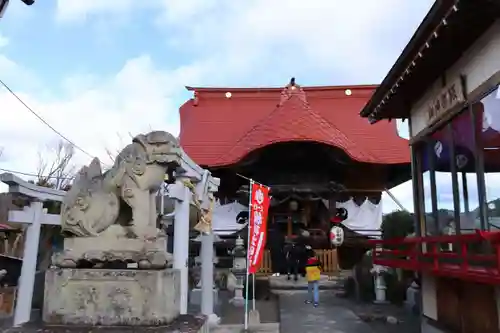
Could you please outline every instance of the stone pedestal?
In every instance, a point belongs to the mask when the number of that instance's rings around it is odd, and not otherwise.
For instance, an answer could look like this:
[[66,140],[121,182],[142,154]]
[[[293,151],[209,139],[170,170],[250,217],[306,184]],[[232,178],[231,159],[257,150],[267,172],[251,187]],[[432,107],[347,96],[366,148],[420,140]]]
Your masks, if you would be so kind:
[[230,301],[231,304],[237,307],[241,307],[245,304],[245,300],[243,296],[243,287],[240,288],[238,285],[235,289],[234,294],[234,296]]
[[250,310],[249,312],[248,319],[249,325],[252,326],[258,325],[261,323],[260,318],[260,314],[258,310]]
[[43,313],[43,320],[46,324],[55,325],[91,325],[116,326],[125,325],[129,326],[166,325],[179,316],[180,283],[179,273],[176,269],[153,270],[119,270],[50,268],[46,273],[45,288],[45,299]]
[[[201,288],[195,288],[191,290],[190,295],[190,300],[189,298],[190,303],[196,305],[201,306],[202,302],[202,292]],[[212,290],[213,297],[212,295],[213,301],[213,307],[216,307],[218,304],[218,289],[214,288]]]
[[[151,240],[128,238],[118,233],[123,232],[120,226],[114,225],[98,237],[76,237],[64,239],[64,251],[55,254],[52,261],[55,266],[66,268],[77,268],[81,262],[93,264],[97,267],[114,261],[132,263],[136,263],[140,269],[159,269],[166,268],[169,262],[172,262],[172,255],[166,252],[167,246],[167,239],[162,234]],[[156,228],[153,229],[151,233],[155,232]]]
[[196,316],[190,315],[181,315],[172,322],[166,325],[142,326],[85,326],[63,325],[47,325],[39,323],[28,323],[19,327],[8,328],[8,333],[70,333],[87,333],[91,332],[108,333],[186,333],[209,333],[209,327],[206,316],[200,315]]

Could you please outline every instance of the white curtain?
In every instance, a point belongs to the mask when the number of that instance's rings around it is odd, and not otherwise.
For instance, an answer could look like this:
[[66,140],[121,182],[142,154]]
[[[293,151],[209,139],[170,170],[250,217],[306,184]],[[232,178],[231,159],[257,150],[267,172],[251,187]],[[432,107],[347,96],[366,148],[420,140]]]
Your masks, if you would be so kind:
[[347,209],[348,214],[348,218],[342,222],[346,227],[360,234],[370,236],[380,236],[380,229],[382,221],[382,200],[377,204],[372,203],[370,200],[366,199],[361,205],[357,205],[352,198],[345,202],[337,202],[335,207]]
[[246,226],[246,224],[237,224],[236,218],[239,213],[243,211],[247,211],[248,207],[236,202],[231,203],[223,205],[222,206],[218,201],[215,205],[212,217],[213,230],[216,235],[229,235],[237,232]]

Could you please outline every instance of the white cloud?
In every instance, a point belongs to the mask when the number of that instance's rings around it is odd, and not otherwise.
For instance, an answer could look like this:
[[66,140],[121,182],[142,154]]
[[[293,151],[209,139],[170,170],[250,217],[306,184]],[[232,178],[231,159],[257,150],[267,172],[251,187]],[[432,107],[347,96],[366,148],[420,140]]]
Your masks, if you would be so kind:
[[[121,23],[129,23],[147,11],[159,30],[165,33],[166,42],[172,47],[178,48],[195,60],[183,66],[166,71],[158,69],[148,55],[129,60],[117,74],[106,77],[93,73],[77,77],[69,77],[64,80],[65,94],[49,100],[38,95],[19,92],[23,99],[53,125],[87,151],[105,159],[104,147],[114,149],[128,140],[128,132],[135,133],[148,130],[152,127],[178,132],[177,106],[173,99],[178,100],[184,85],[231,85],[237,82],[252,85],[283,85],[294,75],[301,84],[315,85],[316,81],[302,82],[300,78],[307,75],[311,81],[316,74],[323,84],[353,84],[376,83],[381,80],[406,44],[433,1],[367,0],[342,1],[338,0],[254,0],[244,1],[222,0],[57,0],[56,18],[59,23],[93,25],[96,17],[99,25],[118,18]],[[32,172],[38,149],[56,138],[53,132],[35,118],[8,93],[0,91],[0,105],[9,111],[0,124],[0,142],[5,148],[5,161],[0,161],[0,167]],[[0,54],[0,69],[8,69],[12,75],[23,73],[32,82],[45,79],[33,77],[31,73]],[[407,208],[412,208],[411,185],[405,184],[392,191]],[[392,210],[391,200],[384,197],[385,210]],[[87,163],[89,158],[78,152],[78,162]]]
[[235,73],[239,74],[254,73],[256,67],[262,70],[256,74],[263,76],[266,70],[284,72],[287,78],[293,73],[303,73],[311,69],[317,69],[319,75],[330,76],[333,83],[375,83],[381,80],[413,33],[433,0],[410,2],[394,0],[366,1],[312,0],[307,2],[299,0],[257,0],[241,2],[234,1],[214,0],[164,0],[165,11],[158,21],[162,28],[176,33],[175,46],[192,49],[195,54],[202,54],[219,67],[220,73]]
[[[228,80],[228,76],[237,77],[256,73],[262,77],[264,73],[275,72],[275,78],[282,72],[284,82],[292,75],[298,75],[315,69],[321,77],[331,77],[332,83],[375,83],[381,80],[413,33],[433,1],[429,0],[416,1],[382,0],[378,1],[356,0],[348,2],[339,0],[254,0],[244,1],[222,0],[159,0],[141,1],[58,0],[57,17],[66,23],[86,21],[93,24],[93,19],[126,16],[133,19],[135,13],[145,9],[151,10],[151,17],[155,18],[159,29],[167,35],[168,43],[205,60],[212,68],[211,83],[222,84]],[[279,82],[274,78],[273,83]]]
[[7,46],[9,42],[9,39],[1,34],[0,35],[0,48]]
[[136,6],[145,2],[146,1],[126,0],[108,0],[104,1],[100,0],[57,0],[57,8],[56,15],[57,19],[63,22],[71,21],[84,22],[89,17],[95,15],[123,14],[128,13]]
[[396,199],[398,202],[397,204],[385,191],[382,195],[383,212],[388,213],[393,211],[402,210],[398,203],[401,204],[403,209],[412,212],[414,211],[413,203],[412,186],[412,181],[410,180],[391,189],[389,191]]
[[[109,165],[110,161],[105,151],[106,147],[114,152],[130,141],[129,133],[147,132],[153,128],[178,133],[177,105],[173,100],[184,88],[186,81],[196,80],[196,73],[186,68],[181,68],[171,71],[158,70],[147,55],[129,60],[115,76],[107,78],[103,77],[72,77],[65,80],[66,97],[58,100],[43,100],[17,90],[18,96],[49,123],[90,154],[95,155]],[[38,151],[45,149],[48,143],[55,143],[59,139],[57,135],[41,122],[9,93],[3,89],[0,93],[0,105],[9,112],[3,113],[0,125],[0,142],[4,148],[0,168],[12,169],[30,173],[35,172]],[[80,165],[89,163],[90,157],[78,151],[75,162]]]

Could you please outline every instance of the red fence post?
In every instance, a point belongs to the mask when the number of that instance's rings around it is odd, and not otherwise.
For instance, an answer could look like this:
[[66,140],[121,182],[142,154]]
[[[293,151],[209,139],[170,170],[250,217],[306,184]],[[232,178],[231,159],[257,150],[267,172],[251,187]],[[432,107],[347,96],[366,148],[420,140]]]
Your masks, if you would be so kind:
[[[496,274],[497,276],[500,275],[500,243],[494,243],[494,244],[496,251]],[[492,244],[493,246],[493,243]]]
[[463,274],[467,274],[468,268],[469,268],[468,261],[468,254],[467,243],[463,241],[460,241],[461,256],[462,262],[461,266]]
[[434,271],[439,269],[439,260],[438,256],[436,243],[427,243],[427,247],[431,247],[432,263]]

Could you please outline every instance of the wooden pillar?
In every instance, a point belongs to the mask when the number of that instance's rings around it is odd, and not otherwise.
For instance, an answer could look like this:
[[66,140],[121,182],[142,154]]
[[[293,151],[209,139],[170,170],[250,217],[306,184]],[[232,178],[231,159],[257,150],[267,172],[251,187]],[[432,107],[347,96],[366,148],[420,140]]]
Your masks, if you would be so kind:
[[302,219],[305,226],[309,228],[310,227],[309,222],[310,222],[311,208],[311,204],[309,201],[305,201],[307,202],[304,202],[304,209],[302,213]]
[[332,193],[330,197],[328,200],[328,208],[330,216],[329,217],[335,216],[336,212],[336,207],[337,195],[333,194]]
[[292,230],[293,232],[292,223],[292,216],[290,215],[288,216],[287,227],[287,235],[288,237],[292,236]]

